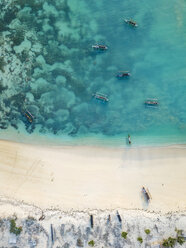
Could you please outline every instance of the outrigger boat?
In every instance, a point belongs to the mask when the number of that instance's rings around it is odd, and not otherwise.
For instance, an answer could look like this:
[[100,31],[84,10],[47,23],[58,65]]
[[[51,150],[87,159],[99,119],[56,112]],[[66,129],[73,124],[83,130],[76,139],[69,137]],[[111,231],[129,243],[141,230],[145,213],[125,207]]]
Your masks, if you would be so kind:
[[120,78],[125,78],[130,76],[132,75],[128,72],[130,71],[120,71],[119,74],[118,73],[116,77],[122,79]]
[[33,115],[27,110],[26,110],[23,112],[29,122],[32,123],[34,119]]
[[100,100],[104,102],[108,102],[109,101],[108,97],[104,94],[96,92],[97,93],[91,95],[96,99]]
[[131,19],[125,19],[124,21],[131,26],[136,27],[138,27],[138,24],[134,21]]
[[108,49],[108,47],[104,45],[95,44],[97,45],[92,45],[92,48],[95,50],[104,51]]
[[150,107],[154,107],[158,106],[159,102],[158,104],[158,99],[148,99],[145,101],[145,105]]
[[148,189],[144,187],[142,187],[142,192],[144,195],[147,201],[150,201],[152,198],[150,193]]

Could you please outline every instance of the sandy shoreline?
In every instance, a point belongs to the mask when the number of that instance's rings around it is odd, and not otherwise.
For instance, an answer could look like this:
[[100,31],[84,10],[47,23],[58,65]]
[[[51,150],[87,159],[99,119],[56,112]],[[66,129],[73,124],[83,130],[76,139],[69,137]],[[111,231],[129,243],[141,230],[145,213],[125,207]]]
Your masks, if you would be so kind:
[[[8,197],[44,208],[56,207],[65,211],[71,210],[100,209],[104,210],[120,208],[125,209],[143,209],[151,211],[165,212],[174,211],[185,211],[186,199],[184,196],[186,192],[186,146],[138,148],[114,148],[92,147],[49,147],[28,145],[6,141],[0,141],[0,194]],[[152,201],[148,206],[141,195],[141,185],[147,186],[152,194]]]

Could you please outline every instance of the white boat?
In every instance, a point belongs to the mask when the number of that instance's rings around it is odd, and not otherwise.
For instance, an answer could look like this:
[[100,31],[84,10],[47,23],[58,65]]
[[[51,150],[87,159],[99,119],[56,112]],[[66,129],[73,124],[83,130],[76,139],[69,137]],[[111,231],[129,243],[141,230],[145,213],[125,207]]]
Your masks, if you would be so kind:
[[148,99],[144,102],[146,106],[153,107],[157,107],[159,105],[158,100],[159,99]]
[[103,45],[95,44],[97,45],[92,45],[92,48],[96,50],[105,51],[103,50],[108,50],[108,47],[104,45]]
[[96,99],[101,100],[103,102],[108,102],[109,100],[107,96],[107,95],[100,93],[97,92],[91,95]]

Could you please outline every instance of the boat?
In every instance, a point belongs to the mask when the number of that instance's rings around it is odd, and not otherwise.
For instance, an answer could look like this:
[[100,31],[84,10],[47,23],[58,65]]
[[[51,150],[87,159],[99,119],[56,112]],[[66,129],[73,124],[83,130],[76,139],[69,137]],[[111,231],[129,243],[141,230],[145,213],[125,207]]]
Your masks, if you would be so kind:
[[93,215],[90,215],[90,220],[91,228],[93,228],[94,224],[93,219]]
[[131,19],[125,19],[125,21],[124,19],[125,23],[129,24],[129,25],[134,27],[138,27],[138,24],[134,21]]
[[158,99],[148,99],[144,102],[146,106],[153,107],[157,107],[159,103],[158,104]]
[[117,212],[117,217],[120,223],[121,222],[122,222],[121,216],[120,215],[118,211]]
[[142,192],[144,195],[147,201],[150,201],[152,198],[150,193],[148,189],[144,187],[142,187]]
[[95,50],[103,51],[108,50],[108,47],[104,45],[95,44],[97,45],[92,45],[92,48]]
[[91,95],[96,99],[100,100],[104,102],[108,102],[109,100],[107,96],[107,95],[100,93],[97,92]]
[[107,220],[108,223],[110,223],[111,219],[111,217],[109,213]]
[[51,225],[51,237],[52,245],[54,242],[54,232],[52,224]]
[[27,110],[26,110],[23,112],[29,122],[32,123],[34,119],[33,115]]
[[130,71],[120,71],[119,74],[118,73],[116,77],[121,79],[122,78],[126,78],[132,75],[128,72]]

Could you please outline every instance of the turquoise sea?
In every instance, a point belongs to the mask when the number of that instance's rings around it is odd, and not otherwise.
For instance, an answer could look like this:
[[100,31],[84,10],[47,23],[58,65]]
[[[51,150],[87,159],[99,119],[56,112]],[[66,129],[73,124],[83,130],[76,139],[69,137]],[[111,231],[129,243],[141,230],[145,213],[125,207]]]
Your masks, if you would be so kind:
[[[9,32],[10,39],[5,43],[11,42],[12,52],[22,63],[28,62],[32,59],[31,69],[27,73],[28,82],[23,77],[18,85],[11,83],[5,89],[1,89],[3,107],[0,113],[1,138],[32,142],[48,141],[49,143],[82,144],[127,145],[125,138],[130,133],[133,144],[139,145],[181,144],[186,143],[186,29],[186,4],[184,0],[128,1],[114,0],[110,1],[104,0],[97,1],[87,0],[39,0],[35,2],[28,0],[14,0],[6,9],[6,1],[2,1],[1,6],[3,10],[0,23],[5,26],[1,33]],[[109,103],[103,103],[91,97],[96,91],[108,95]],[[144,102],[148,98],[157,98],[159,103],[158,108],[151,108],[145,107]],[[108,46],[108,50],[104,52],[94,52],[91,46],[98,43]],[[115,78],[119,71],[130,71],[131,75],[128,79],[121,79]],[[137,28],[131,27],[124,22],[124,18],[133,18],[138,24]],[[23,113],[26,109],[35,117],[31,124]],[[18,53],[25,41],[29,42],[29,49],[24,49]],[[7,106],[9,112],[5,111]]]

